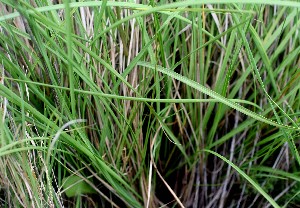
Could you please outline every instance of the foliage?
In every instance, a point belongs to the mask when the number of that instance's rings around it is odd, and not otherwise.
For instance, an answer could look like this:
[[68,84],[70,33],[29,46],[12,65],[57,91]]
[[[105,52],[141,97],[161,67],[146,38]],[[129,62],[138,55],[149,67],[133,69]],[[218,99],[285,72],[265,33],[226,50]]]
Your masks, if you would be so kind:
[[260,1],[224,0],[214,1],[210,0],[186,1],[144,1],[140,3],[107,1],[37,0],[1,0],[0,32],[0,78],[0,207],[187,207],[268,207],[293,206],[299,202],[299,170],[300,158],[298,150],[299,142],[300,77],[299,14],[300,3],[293,1],[268,1],[262,5]]

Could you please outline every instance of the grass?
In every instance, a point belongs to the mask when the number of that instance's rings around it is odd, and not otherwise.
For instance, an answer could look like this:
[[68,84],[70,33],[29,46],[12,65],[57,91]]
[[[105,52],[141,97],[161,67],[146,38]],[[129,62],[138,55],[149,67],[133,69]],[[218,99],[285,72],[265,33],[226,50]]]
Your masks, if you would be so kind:
[[300,4],[296,1],[271,1],[267,2],[234,0],[220,1],[144,1],[140,3],[107,1],[39,0],[0,0],[0,35],[0,207],[7,207],[272,207],[295,207],[300,203],[299,188],[299,137],[300,81],[299,12]]

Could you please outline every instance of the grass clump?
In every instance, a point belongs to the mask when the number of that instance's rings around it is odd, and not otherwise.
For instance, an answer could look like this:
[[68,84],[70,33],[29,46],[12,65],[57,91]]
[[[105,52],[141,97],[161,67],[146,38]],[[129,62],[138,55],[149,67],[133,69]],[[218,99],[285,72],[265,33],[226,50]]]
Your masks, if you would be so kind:
[[259,1],[193,1],[148,1],[138,3],[106,1],[57,1],[2,0],[0,22],[0,78],[0,203],[1,207],[205,207],[293,207],[299,203],[299,170],[300,158],[298,150],[299,142],[299,79],[299,11],[300,3],[292,1],[274,1],[264,4]]

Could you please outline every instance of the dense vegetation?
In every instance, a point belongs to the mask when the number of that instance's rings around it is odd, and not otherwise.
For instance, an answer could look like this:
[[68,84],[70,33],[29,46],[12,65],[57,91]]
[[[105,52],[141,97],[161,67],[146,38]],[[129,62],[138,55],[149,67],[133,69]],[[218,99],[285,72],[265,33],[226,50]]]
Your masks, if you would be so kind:
[[153,1],[134,2],[51,0],[0,0],[0,37],[0,207],[248,207],[296,207],[300,202],[299,141],[300,83],[300,26],[300,3],[293,1],[265,1],[241,0]]

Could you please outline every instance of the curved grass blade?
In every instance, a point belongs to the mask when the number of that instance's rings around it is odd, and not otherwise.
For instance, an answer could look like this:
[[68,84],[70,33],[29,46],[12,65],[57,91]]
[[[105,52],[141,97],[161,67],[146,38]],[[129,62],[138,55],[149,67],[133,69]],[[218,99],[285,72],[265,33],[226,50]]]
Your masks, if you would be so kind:
[[182,82],[195,89],[211,97],[216,99],[220,102],[226,105],[235,109],[244,114],[264,123],[272,125],[276,127],[288,129],[292,130],[296,130],[300,131],[300,128],[295,127],[277,123],[276,121],[273,121],[246,108],[224,97],[210,89],[194,81],[175,72],[160,66],[154,66],[153,64],[146,62],[138,62],[138,65],[146,67],[155,70],[155,69],[162,73],[171,77],[172,78]]
[[218,157],[228,164],[233,168],[249,182],[253,185],[255,189],[267,199],[273,207],[278,208],[280,208],[280,206],[273,200],[271,196],[266,193],[259,185],[243,171],[238,167],[230,161],[221,155],[215,152],[208,150],[202,150],[204,151],[212,154]]

